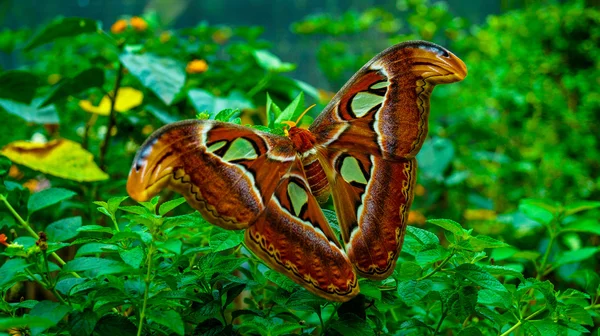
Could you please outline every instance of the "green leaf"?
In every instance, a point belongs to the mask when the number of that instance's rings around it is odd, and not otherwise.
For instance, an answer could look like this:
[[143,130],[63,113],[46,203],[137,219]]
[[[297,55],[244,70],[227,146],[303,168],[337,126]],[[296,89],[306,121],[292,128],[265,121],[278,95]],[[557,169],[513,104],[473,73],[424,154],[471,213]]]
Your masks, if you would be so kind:
[[295,283],[286,276],[278,272],[272,270],[268,270],[265,275],[268,280],[274,283],[280,288],[290,292],[297,288],[297,287],[296,283]]
[[83,310],[83,312],[77,311],[69,315],[69,327],[72,335],[76,335],[87,336],[91,335],[99,319],[98,315],[90,309]]
[[423,266],[443,259],[450,253],[441,246],[437,244],[428,244],[423,247],[415,256],[415,261],[421,266]]
[[463,264],[455,268],[456,272],[461,276],[469,280],[475,284],[482,287],[500,292],[507,292],[506,288],[494,277],[489,273],[478,266],[473,264]]
[[511,246],[503,242],[484,235],[479,235],[475,237],[470,237],[468,241],[474,251],[481,251],[487,248],[495,248],[508,247]]
[[431,219],[426,221],[429,223],[433,224],[453,233],[458,236],[463,236],[465,235],[465,231],[460,224],[454,221],[447,219]]
[[564,212],[564,216],[569,216],[577,213],[580,212],[593,209],[600,208],[600,201],[577,201],[579,202],[574,202],[566,206],[565,207]]
[[104,274],[109,274],[125,272],[130,270],[130,267],[121,262],[114,260],[91,257],[82,257],[73,260],[66,263],[62,270],[64,272],[74,272],[95,270],[97,275]]
[[119,249],[119,254],[124,262],[132,267],[132,268],[137,269],[139,268],[144,260],[145,256],[144,257],[144,252],[141,246],[137,246],[133,248],[128,250],[124,249]]
[[78,216],[79,217],[70,217],[62,219],[52,223],[47,227],[45,231],[48,237],[48,241],[58,242],[62,242],[68,240],[77,236],[79,232],[77,231],[82,225],[82,218]]
[[268,71],[280,73],[281,72],[286,72],[293,71],[296,67],[296,65],[292,63],[282,62],[277,56],[266,50],[254,50],[253,54],[259,66]]
[[406,281],[399,283],[397,289],[398,295],[408,306],[413,305],[417,303],[422,299],[432,290],[433,286],[433,282],[428,279],[423,280],[412,280]]
[[565,290],[565,292],[560,295],[561,300],[570,299],[590,299],[590,295],[587,294],[579,291],[572,288],[569,288]]
[[600,275],[593,270],[589,269],[581,269],[571,274],[570,278],[575,280],[579,282],[581,286],[585,287],[586,292],[587,292],[593,296],[596,295],[596,290],[600,288]]
[[114,315],[112,314],[103,316],[96,324],[94,331],[96,335],[119,336],[135,336],[137,333],[137,327],[126,317],[119,315]]
[[399,281],[412,280],[416,279],[421,276],[422,272],[422,268],[417,263],[408,261],[409,262],[404,262],[397,267],[394,272],[394,278]]
[[592,317],[589,311],[583,307],[579,305],[572,304],[568,304],[560,309],[562,314],[568,321],[580,324],[593,326],[594,324]]
[[268,92],[267,94],[266,109],[266,114],[267,126],[271,129],[275,128],[275,118],[276,120],[279,115],[281,115],[282,111],[275,103],[271,98]]
[[519,204],[519,211],[524,214],[529,218],[538,222],[545,225],[549,224],[554,218],[554,213],[549,209],[553,209],[541,201],[537,200],[527,199],[522,199]]
[[440,242],[438,237],[434,234],[428,231],[412,226],[408,226],[407,229],[407,235],[414,237],[416,241],[420,243],[421,247],[422,246],[430,244],[439,244]]
[[379,301],[382,299],[382,293],[376,283],[370,282],[365,281],[360,284],[360,293],[366,296],[367,297],[373,298]]
[[[71,311],[71,308],[52,301],[45,300],[40,302],[30,311],[29,315],[46,319],[53,322],[55,326],[67,313]],[[48,328],[46,327],[33,327],[31,329],[32,335],[38,335],[42,332]]]
[[173,253],[180,256],[182,249],[183,242],[179,239],[173,238],[171,238],[166,241],[162,242],[157,242],[157,244],[156,244],[158,248],[167,252]]
[[600,236],[600,222],[596,219],[584,219],[582,220],[577,220],[574,222],[567,225],[562,228],[561,232],[583,232],[595,234]]
[[229,249],[238,246],[243,240],[243,232],[235,231],[229,231],[217,228],[213,228],[213,230],[210,239],[210,245],[213,251],[213,252],[217,252]]
[[59,124],[60,120],[59,121],[58,113],[54,105],[50,105],[42,108],[38,106],[42,102],[42,98],[35,98],[30,104],[26,104],[8,99],[0,99],[0,108],[4,109],[8,113],[18,117],[28,122],[40,124]]
[[277,128],[282,126],[282,122],[287,121],[291,121],[295,122],[297,118],[303,112],[304,102],[304,94],[302,91],[275,119],[273,127]]
[[47,25],[29,41],[24,50],[29,51],[39,46],[52,42],[58,38],[73,37],[81,34],[98,32],[101,29],[98,21],[86,18],[71,17],[69,18],[60,18],[56,19]]
[[596,247],[585,247],[578,250],[566,251],[562,252],[558,254],[553,262],[553,267],[558,267],[567,264],[575,263],[583,261],[591,257],[600,251],[600,248]]
[[15,258],[13,259],[8,259],[0,268],[0,288],[7,284],[11,284],[15,279],[19,275],[30,265],[23,259]]
[[31,72],[19,70],[11,70],[0,73],[0,98],[16,101],[25,104],[30,104],[36,92],[39,82],[38,77]]
[[226,289],[226,300],[224,306],[225,307],[226,307],[231,303],[232,303],[237,296],[245,289],[246,285],[247,284],[236,284]]
[[113,229],[106,227],[98,225],[84,225],[86,226],[82,226],[77,229],[78,232],[93,232],[112,233],[113,231]]
[[525,335],[530,336],[538,336],[555,335],[559,335],[558,324],[550,319],[551,318],[547,318],[543,320],[527,321],[523,321],[522,327]]
[[483,336],[484,334],[476,327],[469,327],[465,329],[461,329],[458,334],[458,336]]
[[179,335],[184,335],[185,330],[183,321],[179,313],[173,310],[161,310],[153,309],[148,311],[148,318],[153,322],[161,325],[166,327],[172,331]]
[[135,77],[147,88],[153,91],[166,105],[170,105],[173,101],[175,97],[182,89],[185,81],[185,73],[182,65],[177,61],[173,59],[159,57],[148,53],[143,55],[127,54],[120,54],[120,60],[129,71]]
[[83,283],[87,281],[89,279],[83,278],[77,278],[73,277],[71,278],[64,278],[58,281],[56,284],[55,288],[61,293],[67,295],[69,295],[70,290],[74,287]]
[[108,200],[106,208],[109,212],[111,214],[114,216],[119,208],[120,204],[124,201],[130,197],[127,196],[123,196],[119,197],[113,197]]
[[145,109],[156,118],[164,124],[167,124],[175,122],[179,120],[181,120],[176,116],[172,115],[164,109],[157,106],[155,105],[149,104],[145,106]]
[[64,78],[54,86],[51,92],[42,102],[39,106],[41,108],[66,98],[70,96],[74,96],[91,88],[102,88],[105,80],[105,74],[103,69],[99,68],[89,68],[84,70],[72,78]]
[[525,280],[521,272],[511,268],[507,266],[487,265],[481,265],[482,269],[495,276],[510,276],[515,277],[521,280],[521,281],[525,281]]
[[236,109],[241,110],[253,108],[253,103],[244,96],[244,94],[239,91],[232,91],[227,97],[217,97],[207,91],[200,89],[192,89],[188,91],[188,96],[197,113],[207,112],[210,118],[211,119],[215,120],[220,111],[227,110],[234,110]]
[[10,328],[14,328],[19,327],[23,328],[27,327],[32,328],[42,328],[46,329],[55,325],[54,322],[45,318],[37,316],[33,316],[29,316],[10,318],[0,318],[0,330],[6,330]]
[[55,204],[72,197],[76,195],[76,193],[72,191],[66,189],[60,188],[50,188],[31,195],[28,201],[27,207],[29,211],[29,215],[37,211]]
[[[447,308],[448,314],[459,320],[463,320],[475,312],[475,308],[477,303],[477,290],[472,286],[465,286],[467,287],[462,287],[455,291],[450,290],[442,291],[442,296],[446,301],[445,305]],[[449,296],[446,296],[444,292],[451,293]]]
[[516,294],[517,298],[522,297],[530,290],[533,289],[538,290],[544,297],[546,301],[546,306],[553,312],[556,308],[558,302],[556,298],[556,293],[553,285],[550,281],[546,281],[542,282],[534,278],[528,278],[518,286]]
[[[330,328],[345,336],[357,336],[372,335],[373,331],[369,325],[366,321],[353,314],[344,314],[340,319],[335,321],[329,325],[329,329]],[[328,334],[327,332],[324,334]]]
[[506,309],[512,307],[511,297],[505,293],[501,293],[488,289],[481,289],[478,293],[478,303],[485,305],[491,305],[489,306],[500,307]]
[[186,202],[185,198],[182,197],[177,199],[165,202],[159,208],[159,216],[163,216],[173,209]]

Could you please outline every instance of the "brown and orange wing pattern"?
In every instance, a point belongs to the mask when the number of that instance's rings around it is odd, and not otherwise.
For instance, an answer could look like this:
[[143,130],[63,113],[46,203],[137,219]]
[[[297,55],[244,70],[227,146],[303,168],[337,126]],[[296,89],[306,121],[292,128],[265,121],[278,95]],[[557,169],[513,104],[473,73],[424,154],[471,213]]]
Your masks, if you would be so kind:
[[462,80],[467,72],[465,65],[459,58],[443,48],[432,43],[421,41],[413,41],[396,45],[380,53],[355,74],[334,98],[310,128],[317,138],[317,150],[319,161],[327,174],[347,254],[359,273],[368,278],[379,279],[387,277],[393,270],[403,241],[407,214],[412,202],[416,171],[416,156],[424,141],[428,131],[429,97],[436,84],[450,83]]
[[412,202],[413,190],[416,177],[416,159],[389,160],[373,155],[351,151],[327,151],[327,157],[321,157],[320,161],[325,162],[331,185],[333,200],[336,210],[347,255],[360,275],[373,279],[384,279],[393,272],[404,238],[408,210]]
[[467,74],[466,66],[460,59],[445,49],[432,43],[423,41],[412,41],[395,45],[376,56],[355,74],[337,94],[309,128],[316,137],[318,144],[327,148],[345,150],[351,149],[360,152],[366,152],[388,159],[413,158],[420,149],[428,131],[429,97],[436,84],[450,83],[462,80]]
[[297,160],[278,186],[265,211],[245,233],[245,245],[272,268],[286,275],[291,279],[319,296],[335,301],[347,301],[359,293],[358,279],[351,263],[339,244],[310,189],[302,169],[301,162]]
[[249,128],[227,123],[205,120],[187,120],[165,126],[158,130],[143,144],[135,158],[128,180],[127,189],[130,196],[139,201],[146,201],[166,187],[183,195],[191,206],[200,212],[207,221],[227,229],[242,229],[248,227],[265,209],[282,176],[288,171],[296,156],[289,139],[255,131]]

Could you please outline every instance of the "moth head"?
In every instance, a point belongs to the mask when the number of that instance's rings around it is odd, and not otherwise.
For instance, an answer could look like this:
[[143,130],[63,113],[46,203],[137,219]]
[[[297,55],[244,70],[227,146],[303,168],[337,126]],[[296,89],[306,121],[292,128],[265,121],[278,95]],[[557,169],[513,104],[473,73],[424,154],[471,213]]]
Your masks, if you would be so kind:
[[291,140],[295,148],[298,152],[302,153],[309,150],[313,148],[316,141],[315,136],[309,130],[297,127],[301,120],[308,111],[317,104],[313,104],[306,109],[297,119],[296,121],[285,121],[281,123],[285,125],[284,128],[284,132],[287,137]]

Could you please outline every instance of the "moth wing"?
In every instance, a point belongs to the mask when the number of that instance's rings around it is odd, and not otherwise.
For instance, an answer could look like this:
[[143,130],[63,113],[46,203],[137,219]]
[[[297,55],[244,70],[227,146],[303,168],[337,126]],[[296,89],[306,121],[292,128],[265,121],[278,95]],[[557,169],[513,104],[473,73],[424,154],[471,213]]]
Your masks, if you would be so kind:
[[127,183],[128,194],[134,199],[140,201],[148,200],[165,188],[171,189],[183,195],[191,206],[200,212],[207,221],[227,229],[242,229],[248,227],[265,209],[280,179],[289,169],[296,156],[289,139],[253,130],[249,128],[227,123],[207,120],[187,120],[164,126],[151,135],[141,147],[135,158]]

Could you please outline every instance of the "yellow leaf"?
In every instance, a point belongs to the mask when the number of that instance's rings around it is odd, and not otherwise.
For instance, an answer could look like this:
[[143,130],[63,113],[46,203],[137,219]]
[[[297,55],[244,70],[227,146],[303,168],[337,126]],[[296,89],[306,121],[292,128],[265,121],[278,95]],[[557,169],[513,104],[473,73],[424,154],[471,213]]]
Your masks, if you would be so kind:
[[[124,87],[119,89],[115,106],[115,110],[118,112],[126,112],[140,105],[143,100],[143,93],[140,91],[130,87]],[[104,96],[98,106],[94,106],[89,100],[81,100],[78,105],[87,112],[108,116],[110,114],[111,100],[109,96]]]
[[491,220],[495,219],[497,215],[495,211],[491,210],[483,209],[468,209],[466,210],[465,210],[463,215],[466,220],[471,220],[475,221],[479,220],[483,221],[487,220]]
[[99,168],[93,160],[93,155],[89,152],[81,147],[78,143],[65,139],[59,139],[50,141],[46,143],[37,143],[26,141],[15,141],[5,146],[0,153],[6,156],[14,162],[44,173],[70,180],[81,182],[99,181],[108,179],[110,177]]

